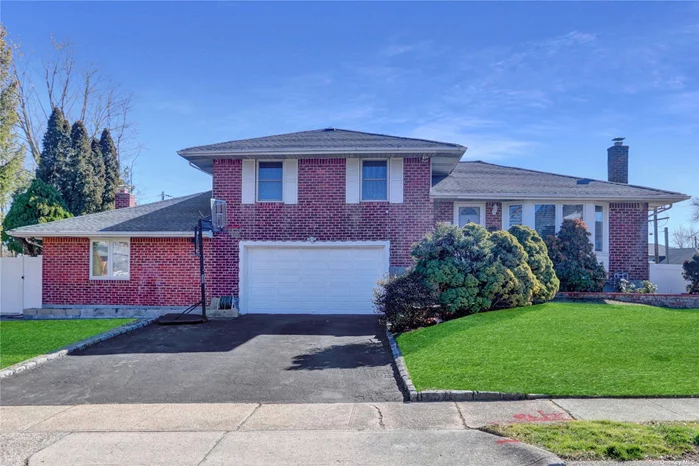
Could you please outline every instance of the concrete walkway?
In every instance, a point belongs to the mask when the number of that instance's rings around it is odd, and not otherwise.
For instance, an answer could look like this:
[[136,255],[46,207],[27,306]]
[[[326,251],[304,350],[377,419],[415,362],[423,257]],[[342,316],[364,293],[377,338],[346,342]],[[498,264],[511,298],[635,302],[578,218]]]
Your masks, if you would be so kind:
[[321,464],[471,464],[526,465],[563,464],[558,458],[540,449],[494,436],[474,429],[493,423],[561,421],[575,419],[603,419],[625,421],[664,421],[699,420],[699,399],[659,399],[637,400],[600,399],[578,400],[567,399],[494,402],[287,404],[138,404],[55,406],[0,406],[0,464],[5,465],[41,465],[122,464],[126,465]]

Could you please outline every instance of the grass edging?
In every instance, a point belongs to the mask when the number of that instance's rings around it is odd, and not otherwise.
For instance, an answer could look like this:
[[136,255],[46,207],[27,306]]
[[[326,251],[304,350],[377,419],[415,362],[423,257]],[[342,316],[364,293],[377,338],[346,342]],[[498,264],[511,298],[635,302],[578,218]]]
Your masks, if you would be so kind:
[[642,423],[607,421],[594,421],[575,420],[563,422],[495,424],[482,427],[478,430],[535,446],[550,452],[566,460],[577,461],[589,461],[678,460],[691,462],[699,458],[699,422],[695,421],[648,422]]
[[29,370],[47,362],[59,359],[67,355],[93,345],[100,342],[145,326],[150,324],[157,320],[157,317],[150,317],[137,320],[120,326],[93,336],[65,346],[45,354],[37,356],[10,366],[0,371],[0,380]]
[[401,351],[393,335],[387,328],[386,333],[391,348],[392,354],[400,376],[403,387],[409,394],[410,402],[423,401],[429,402],[440,401],[485,401],[539,399],[554,398],[550,395],[530,394],[510,393],[483,391],[455,390],[431,390],[417,391],[411,379]]

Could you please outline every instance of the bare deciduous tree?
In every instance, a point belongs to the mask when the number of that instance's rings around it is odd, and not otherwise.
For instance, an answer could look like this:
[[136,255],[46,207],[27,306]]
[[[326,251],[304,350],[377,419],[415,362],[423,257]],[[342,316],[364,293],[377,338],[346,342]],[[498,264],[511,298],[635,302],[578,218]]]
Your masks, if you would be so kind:
[[36,58],[23,54],[19,46],[15,46],[16,58],[13,72],[18,83],[19,103],[19,127],[34,160],[37,165],[41,151],[41,142],[50,113],[54,107],[59,107],[70,122],[83,121],[91,137],[98,137],[104,128],[108,128],[112,133],[122,166],[128,166],[128,161],[136,157],[142,148],[137,139],[137,131],[129,117],[133,106],[133,94],[125,91],[117,84],[113,83],[94,63],[77,64],[74,45],[68,41],[60,42],[51,37],[52,51],[47,57],[42,57],[38,65]]
[[695,222],[699,223],[699,197],[695,197],[691,199],[692,212],[691,217],[692,215],[692,221]]
[[682,225],[673,230],[671,234],[673,242],[677,248],[687,248],[696,247],[697,244],[699,244],[699,229],[693,226],[686,227]]

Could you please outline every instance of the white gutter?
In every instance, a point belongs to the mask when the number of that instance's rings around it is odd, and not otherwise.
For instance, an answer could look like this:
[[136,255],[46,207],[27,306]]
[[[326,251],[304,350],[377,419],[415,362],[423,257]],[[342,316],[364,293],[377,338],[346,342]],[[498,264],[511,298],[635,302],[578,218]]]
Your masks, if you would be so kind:
[[474,200],[512,201],[523,200],[574,200],[578,199],[608,201],[612,202],[617,201],[648,201],[679,202],[690,199],[692,197],[681,194],[674,196],[670,195],[648,196],[635,196],[583,195],[576,194],[560,195],[530,195],[518,193],[475,194],[441,193],[436,193],[430,192],[430,198],[435,199]]
[[[156,232],[111,232],[107,231],[91,232],[30,232],[24,231],[10,230],[6,233],[11,236],[28,238],[29,237],[37,238],[56,237],[74,237],[97,238],[101,237],[110,238],[119,238],[123,237],[136,238],[187,238],[195,236],[193,231],[184,231],[166,232],[162,231]],[[204,232],[204,236],[211,239],[214,235],[210,232]]]
[[186,149],[177,151],[178,155],[185,157],[202,157],[207,158],[216,157],[239,156],[253,156],[268,155],[275,156],[284,155],[292,157],[297,156],[332,155],[355,154],[386,154],[390,153],[401,154],[451,154],[458,155],[462,154],[466,151],[467,147],[449,148],[409,148],[344,148],[322,149],[271,150],[267,149],[256,150],[226,151],[188,150]]

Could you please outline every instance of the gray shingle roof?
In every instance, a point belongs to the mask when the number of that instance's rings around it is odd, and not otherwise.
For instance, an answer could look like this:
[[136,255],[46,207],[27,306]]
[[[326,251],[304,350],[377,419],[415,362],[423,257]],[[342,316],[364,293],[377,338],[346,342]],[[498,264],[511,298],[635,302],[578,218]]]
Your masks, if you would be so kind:
[[[459,162],[449,176],[434,185],[431,192],[436,197],[472,198],[477,199],[493,199],[566,198],[582,198],[604,200],[668,201],[677,202],[690,198],[687,195],[675,192],[625,184],[601,181],[518,168],[497,165],[480,161]],[[579,180],[585,180],[588,182],[580,184]]]
[[324,151],[344,149],[357,151],[366,150],[427,150],[462,151],[466,148],[457,144],[363,132],[332,128],[321,129],[225,142],[208,145],[192,147],[178,151],[182,156],[205,153],[266,152],[305,151]]
[[31,236],[35,237],[54,236],[106,236],[130,233],[149,235],[168,236],[176,236],[193,235],[193,230],[199,219],[210,217],[211,208],[209,203],[213,193],[211,191],[128,208],[118,209],[51,222],[23,227],[12,230],[7,233],[16,236]]

